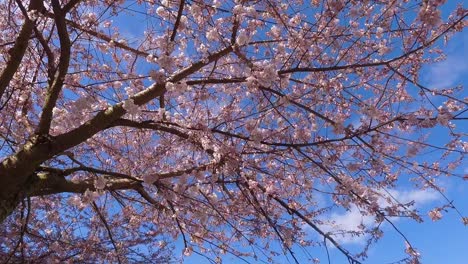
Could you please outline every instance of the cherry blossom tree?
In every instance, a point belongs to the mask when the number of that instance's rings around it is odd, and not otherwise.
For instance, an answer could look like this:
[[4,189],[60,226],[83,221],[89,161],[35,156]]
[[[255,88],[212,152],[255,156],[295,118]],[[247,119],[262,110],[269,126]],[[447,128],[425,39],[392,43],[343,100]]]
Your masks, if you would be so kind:
[[[406,244],[407,262],[418,263],[419,252],[392,221],[400,216],[418,221],[429,218],[438,221],[449,208],[459,214],[462,222],[468,222],[452,203],[439,184],[438,178],[446,174],[452,182],[466,180],[459,167],[468,148],[457,125],[466,120],[467,100],[460,97],[462,87],[430,87],[421,81],[421,67],[445,59],[441,49],[445,42],[467,25],[467,10],[460,5],[447,16],[440,13],[445,0],[327,0],[297,1],[143,0],[130,1],[88,0],[2,0],[0,4],[0,156],[0,258],[9,262],[167,262],[180,253],[170,251],[176,240],[183,244],[185,255],[200,254],[215,262],[222,261],[222,254],[231,254],[246,261],[274,261],[276,254],[286,254],[292,262],[298,262],[294,249],[333,246],[353,264],[365,260],[367,249],[384,235],[382,225],[392,226]],[[410,182],[415,190],[435,190],[445,202],[428,212],[419,212],[412,202],[402,203],[391,192],[403,182]],[[340,230],[326,217],[332,212],[352,208],[374,220],[356,230]],[[362,236],[368,241],[361,252],[352,252],[339,242],[339,235]],[[430,133],[436,130],[446,135],[436,142],[429,139]],[[429,151],[433,160],[420,157]]]

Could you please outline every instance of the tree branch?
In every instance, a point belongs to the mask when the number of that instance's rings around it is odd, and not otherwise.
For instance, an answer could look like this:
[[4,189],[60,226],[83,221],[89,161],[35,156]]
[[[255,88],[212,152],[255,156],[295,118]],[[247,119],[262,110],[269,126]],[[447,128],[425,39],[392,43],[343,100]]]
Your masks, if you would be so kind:
[[189,139],[189,135],[177,129],[173,128],[172,128],[158,124],[151,121],[147,121],[139,122],[131,120],[125,119],[120,118],[112,123],[110,126],[123,126],[136,128],[145,129],[149,129],[166,132],[172,134],[176,135],[181,138],[185,139]]
[[164,206],[153,198],[151,196],[142,186],[140,186],[134,189],[140,194],[140,196],[143,198],[149,203],[153,205],[156,209],[163,211],[165,210],[169,210],[170,209]]
[[68,70],[71,52],[71,44],[65,21],[65,16],[66,14],[62,9],[58,0],[51,0],[54,13],[54,17],[57,27],[60,44],[60,57],[56,73],[55,71],[54,79],[48,89],[44,107],[41,116],[39,126],[36,132],[40,135],[46,135],[49,131],[52,118],[52,111],[56,104],[58,97],[63,86],[64,80]]
[[94,201],[92,204],[94,209],[96,213],[99,217],[104,226],[107,231],[109,238],[114,248],[118,262],[118,263],[122,263],[121,262],[119,254],[119,250],[114,239],[110,228],[107,222],[107,221],[103,215],[100,211],[96,203]]
[[[17,71],[25,54],[27,48],[29,44],[29,39],[34,27],[35,22],[27,17],[27,12],[19,0],[17,2],[25,17],[25,21],[17,37],[14,46],[7,52],[10,56],[8,61],[5,64],[6,66],[0,75],[0,98],[1,98],[14,75]],[[33,10],[39,12],[43,12],[44,9],[42,0],[35,0],[30,2],[28,9]]]
[[[48,63],[47,68],[48,66],[48,71],[49,79],[52,80],[56,70],[55,63],[55,57],[46,40],[43,36],[41,32],[40,33],[36,26],[34,26],[35,37],[36,37],[43,48],[45,52],[47,57]],[[49,85],[51,84],[50,82]]]
[[179,26],[182,15],[183,10],[185,2],[184,0],[180,0],[179,8],[178,11],[177,16],[172,33],[170,39],[173,42],[175,39],[177,32],[178,26]]
[[[50,172],[40,172],[35,175],[35,183],[34,188],[29,191],[28,196],[30,197],[50,195],[61,193],[75,193],[82,194],[86,192],[86,190],[95,191],[94,181],[88,180],[77,182],[73,182],[68,180],[64,177],[62,175]],[[104,190],[114,191],[119,190],[134,190],[142,184],[139,182],[127,179],[112,179],[108,181]]]
[[[109,176],[106,186],[103,190],[108,190],[112,191],[119,190],[132,189],[138,191],[140,193],[142,186],[143,180],[134,177],[126,174],[115,172],[84,166],[80,166],[66,169],[60,169],[49,167],[40,167],[40,171],[35,174],[33,180],[35,182],[34,186],[29,192],[29,196],[48,195],[65,192],[74,193],[83,193],[88,189],[93,191],[96,190],[93,180],[83,180],[79,182],[72,182],[66,179],[65,177],[79,171],[87,172]],[[207,169],[215,164],[209,163],[185,169],[163,173],[157,173],[149,174],[149,178],[154,178],[156,181],[180,176],[198,171],[208,170]],[[147,198],[143,195],[142,195],[145,199]]]
[[77,5],[81,0],[71,0],[66,4],[65,5],[62,10],[63,10],[64,13],[67,13]]

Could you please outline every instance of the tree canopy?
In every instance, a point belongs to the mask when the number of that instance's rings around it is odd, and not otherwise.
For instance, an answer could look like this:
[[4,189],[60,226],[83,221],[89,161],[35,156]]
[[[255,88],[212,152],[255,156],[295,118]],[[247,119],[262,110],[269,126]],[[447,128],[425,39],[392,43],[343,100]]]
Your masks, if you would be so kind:
[[[439,177],[444,176],[455,183],[468,179],[460,168],[468,148],[465,141],[467,100],[462,97],[463,87],[434,87],[421,81],[421,67],[444,60],[443,45],[467,25],[467,10],[461,5],[443,15],[444,0],[323,0],[301,1],[257,0],[161,0],[112,1],[106,0],[1,0],[0,8],[0,259],[10,262],[126,262],[167,263],[181,254],[172,250],[175,243],[183,244],[184,255],[199,254],[214,262],[220,262],[224,254],[231,254],[246,262],[273,261],[278,254],[286,254],[291,262],[299,262],[295,249],[333,246],[353,264],[365,261],[368,249],[384,235],[382,225],[390,225],[406,245],[407,262],[420,263],[417,248],[399,229],[393,219],[409,218],[418,223],[426,219],[439,220],[445,210],[450,209],[459,215],[461,224],[468,224],[468,219],[457,209],[440,184]],[[418,211],[413,201],[401,201],[394,193],[402,185],[436,192],[443,201],[428,213]],[[355,210],[373,220],[354,229],[341,228],[329,216],[338,210]],[[360,252],[351,251],[339,241],[342,236],[365,237],[366,243]]]

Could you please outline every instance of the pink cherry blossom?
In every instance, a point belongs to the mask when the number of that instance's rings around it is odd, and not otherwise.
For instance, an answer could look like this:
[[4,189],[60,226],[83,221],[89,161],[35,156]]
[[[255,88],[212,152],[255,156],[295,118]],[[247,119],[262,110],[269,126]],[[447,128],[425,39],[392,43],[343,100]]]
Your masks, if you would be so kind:
[[[460,86],[434,88],[424,83],[424,69],[446,58],[443,45],[466,27],[467,10],[461,5],[451,10],[442,0],[352,1],[337,0],[317,1],[226,1],[210,0],[188,1],[33,0],[27,1],[0,1],[0,252],[0,259],[8,263],[165,263],[188,260],[197,255],[218,263],[232,256],[251,262],[272,262],[283,253],[291,262],[304,263],[304,254],[295,254],[298,247],[309,251],[312,262],[321,262],[312,252],[330,247],[353,263],[362,263],[373,246],[393,228],[405,245],[408,262],[419,263],[423,251],[398,229],[399,217],[413,224],[429,219],[444,221],[441,215],[457,214],[466,226],[468,219],[455,205],[447,188],[468,179],[463,167],[468,146],[465,127],[467,104]],[[428,193],[438,197],[426,216],[418,199],[407,199],[403,187],[414,193]],[[363,219],[357,226],[341,225],[336,216],[346,212]],[[348,237],[366,240],[361,250],[345,245]]]

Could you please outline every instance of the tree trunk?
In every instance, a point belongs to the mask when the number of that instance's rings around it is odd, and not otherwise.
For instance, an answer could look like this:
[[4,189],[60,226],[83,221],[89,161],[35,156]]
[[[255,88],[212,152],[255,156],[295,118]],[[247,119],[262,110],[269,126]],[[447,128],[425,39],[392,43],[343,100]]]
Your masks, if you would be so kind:
[[0,223],[2,223],[15,209],[22,199],[26,197],[33,184],[31,177],[39,166],[39,165],[52,156],[50,141],[46,140],[41,142],[38,142],[39,137],[32,139],[18,152],[2,161],[0,165]]
[[[8,196],[4,196],[3,193],[1,198],[0,196],[0,223],[2,223],[16,208],[20,202],[21,199],[20,199],[18,195],[16,196],[12,195]],[[12,194],[14,193],[9,193]]]

